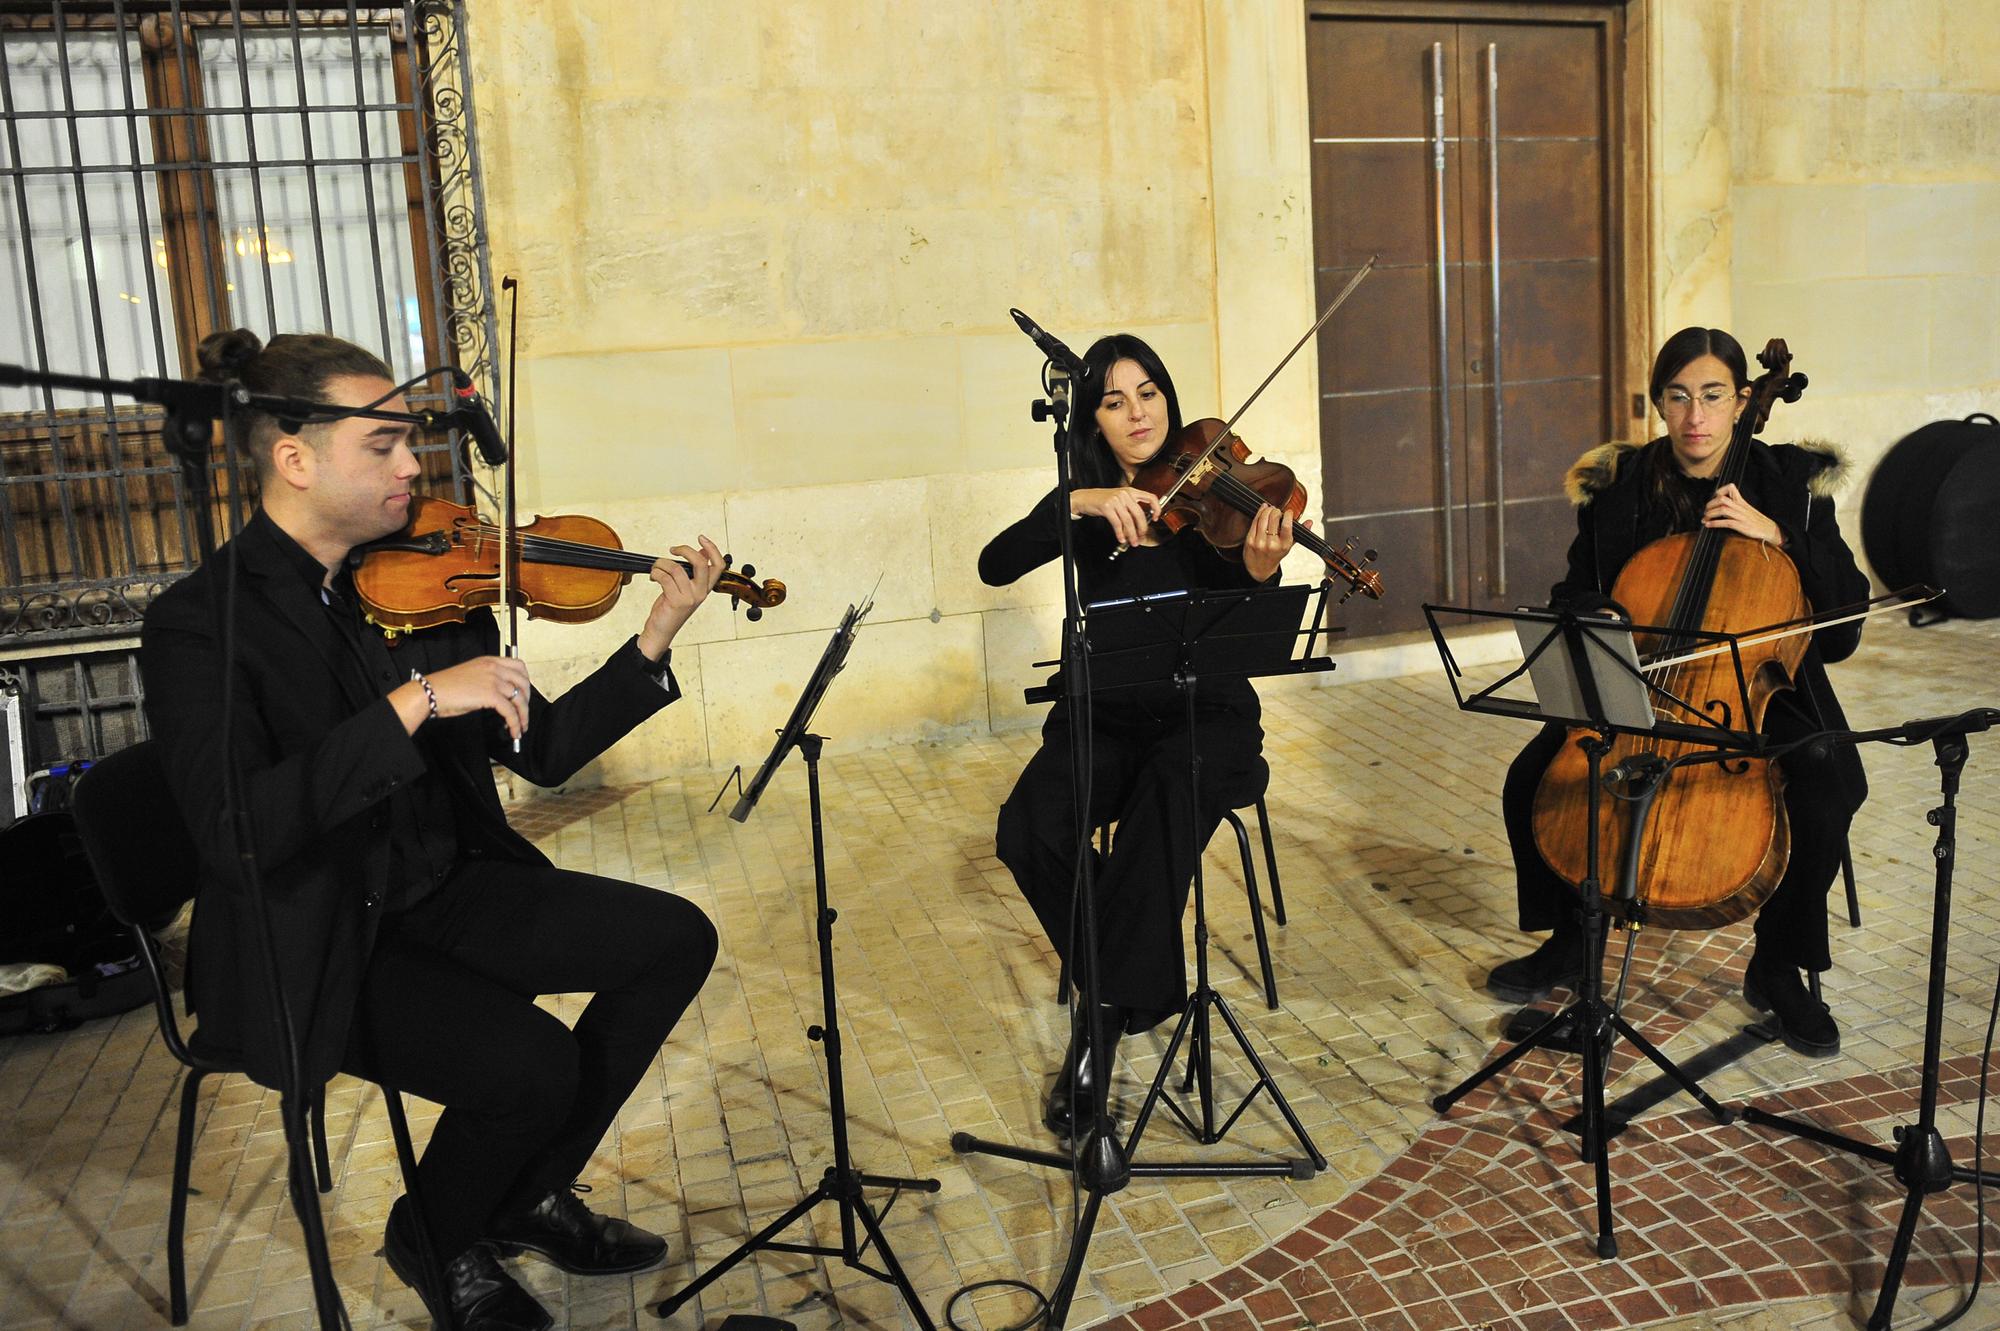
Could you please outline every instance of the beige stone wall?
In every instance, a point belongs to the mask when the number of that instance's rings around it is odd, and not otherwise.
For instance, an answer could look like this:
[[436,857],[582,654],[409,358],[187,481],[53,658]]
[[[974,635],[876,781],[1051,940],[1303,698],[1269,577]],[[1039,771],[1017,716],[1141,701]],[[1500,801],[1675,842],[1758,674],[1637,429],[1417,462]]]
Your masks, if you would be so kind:
[[[1231,0],[1087,4],[905,0],[856,6],[695,0],[637,10],[605,0],[542,0],[474,14],[475,83],[495,270],[522,278],[520,373],[523,512],[588,511],[610,519],[630,545],[656,550],[700,530],[791,588],[789,602],[755,625],[710,606],[688,628],[675,662],[692,695],[606,758],[602,775],[617,781],[757,758],[844,608],[873,588],[877,607],[827,708],[824,730],[850,744],[1034,723],[1019,693],[1053,649],[1059,586],[1051,570],[1001,590],[978,583],[976,551],[1053,482],[1048,434],[1027,417],[1040,357],[1006,317],[1016,304],[1078,345],[1111,329],[1135,329],[1163,351],[1192,416],[1221,412],[1218,382],[1239,396],[1312,317],[1301,41],[1288,7]],[[534,629],[523,648],[545,684],[562,686],[632,629],[645,604],[637,591],[599,626]],[[1247,424],[1262,451],[1297,462],[1317,486],[1310,355]],[[1231,69],[1238,95],[1211,98],[1210,67]]]
[[1842,501],[1843,520],[1858,550],[1859,506],[1869,468],[1897,439],[1924,422],[2000,406],[2000,0],[1814,0],[1744,5],[1718,0],[1654,0],[1661,40],[1653,55],[1659,131],[1658,332],[1699,321],[1730,327],[1754,353],[1771,336],[1783,337],[1812,382],[1805,399],[1774,414],[1770,437],[1817,436],[1841,443],[1859,465]]
[[[976,550],[1052,481],[1047,433],[1026,415],[1040,357],[1006,318],[1016,304],[1080,346],[1111,329],[1137,330],[1166,354],[1190,415],[1221,414],[1237,405],[1314,316],[1303,19],[1299,0],[880,0],[862,5],[695,0],[635,8],[605,0],[515,0],[476,8],[471,42],[494,266],[522,279],[520,370],[524,512],[586,511],[609,518],[632,546],[656,550],[701,531],[792,588],[790,602],[754,625],[713,605],[689,627],[675,661],[693,696],[608,756],[600,775],[616,781],[756,759],[845,606],[873,589],[877,608],[827,709],[824,730],[847,745],[1032,724],[1019,692],[1053,648],[1058,588],[1052,569],[1001,590],[977,582]],[[1657,333],[1697,320],[1730,326],[1750,344],[1785,335],[1815,386],[1779,427],[1843,440],[1866,461],[1917,422],[1994,403],[2000,376],[2000,0],[1634,1],[1634,41],[1648,60],[1652,322]],[[1241,426],[1255,449],[1290,463],[1318,491],[1315,369],[1305,354]],[[636,592],[599,626],[534,630],[525,648],[543,683],[560,687],[633,629],[646,603]]]

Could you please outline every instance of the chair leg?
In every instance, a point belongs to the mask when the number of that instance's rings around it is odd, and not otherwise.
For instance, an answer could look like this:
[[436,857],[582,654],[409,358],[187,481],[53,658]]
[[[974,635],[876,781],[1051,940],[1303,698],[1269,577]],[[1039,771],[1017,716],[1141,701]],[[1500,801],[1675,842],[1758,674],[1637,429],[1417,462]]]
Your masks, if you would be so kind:
[[1270,819],[1264,796],[1260,795],[1254,805],[1259,821],[1261,838],[1264,851],[1276,923],[1281,926],[1287,923],[1280,878],[1276,861]]
[[325,1088],[323,1084],[314,1096],[311,1111],[311,1125],[318,1190],[322,1195],[332,1192],[329,1154],[325,1120]]
[[1844,882],[1850,927],[1857,928],[1862,924],[1851,851],[1851,843],[1844,841],[1841,866]]
[[173,1326],[184,1326],[189,1318],[184,1245],[186,1210],[191,1164],[195,1107],[199,1086],[205,1074],[203,1070],[191,1067],[186,1070],[183,1081],[170,1205],[168,1245],[170,1296],[170,1320]]
[[1273,971],[1254,866],[1254,859],[1247,832],[1240,817],[1233,811],[1225,811],[1223,816],[1235,834],[1239,849],[1268,1009],[1276,1010],[1279,1006]]
[[[378,1083],[384,1098],[405,1186],[405,1193],[417,1233],[425,1278],[434,1290],[444,1290],[443,1271],[446,1258],[434,1250],[417,1176],[417,1159],[399,1090],[391,1086]],[[441,1331],[457,1331],[447,1306],[445,1318],[439,1323]]]

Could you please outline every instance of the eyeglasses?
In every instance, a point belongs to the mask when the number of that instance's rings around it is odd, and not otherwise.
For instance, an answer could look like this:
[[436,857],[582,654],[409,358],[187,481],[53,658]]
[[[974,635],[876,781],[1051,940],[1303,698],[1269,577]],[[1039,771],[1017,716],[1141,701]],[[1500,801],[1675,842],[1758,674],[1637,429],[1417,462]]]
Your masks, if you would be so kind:
[[1686,415],[1698,401],[1705,413],[1713,413],[1719,410],[1737,394],[1718,388],[1707,389],[1697,395],[1691,395],[1677,387],[1663,391],[1661,403],[1663,413],[1669,415]]

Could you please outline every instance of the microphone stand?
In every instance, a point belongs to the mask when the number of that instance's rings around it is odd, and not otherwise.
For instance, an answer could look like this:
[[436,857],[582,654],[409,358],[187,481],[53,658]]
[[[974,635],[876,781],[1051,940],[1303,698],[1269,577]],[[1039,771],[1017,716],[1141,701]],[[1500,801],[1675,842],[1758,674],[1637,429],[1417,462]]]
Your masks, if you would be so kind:
[[1899,727],[1835,736],[1841,742],[1883,741],[1911,745],[1930,742],[1939,772],[1941,802],[1924,816],[1939,831],[1932,852],[1935,868],[1919,1110],[1916,1123],[1894,1127],[1895,1149],[1826,1129],[1808,1120],[1752,1107],[1744,1109],[1742,1119],[1888,1166],[1906,1194],[1877,1300],[1866,1324],[1870,1331],[1885,1331],[1890,1326],[1916,1226],[1926,1197],[1961,1181],[1984,1185],[2000,1183],[2000,1173],[1956,1165],[1936,1123],[1941,1076],[1940,1059],[1956,838],[1956,800],[1962,769],[1969,755],[1969,735],[2000,725],[2000,709],[1980,708],[1956,716],[1915,721]]
[[[1103,1197],[1127,1187],[1133,1172],[1110,1115],[1109,1088],[1114,1056],[1092,1027],[1099,1006],[1098,945],[1089,821],[1090,748],[1093,713],[1089,684],[1090,650],[1084,625],[1070,501],[1074,488],[1074,450],[1080,429],[1072,414],[1073,379],[1083,371],[1082,363],[1049,338],[1058,355],[1039,336],[1035,340],[1050,356],[1042,377],[1048,396],[1030,404],[1033,420],[1050,422],[1057,472],[1058,522],[1065,606],[1061,667],[1070,726],[1071,788],[1076,845],[1070,968],[1076,982],[1078,1010],[1071,1015],[1071,1052],[1080,1041],[1087,1046],[1092,1084],[1098,1089],[1088,1131],[1073,1131],[1069,1165],[1073,1178],[1088,1194],[1043,1324],[1051,1331],[1059,1331],[1066,1321]],[[1008,1158],[1023,1159],[1015,1148],[983,1143],[965,1132],[956,1132],[950,1142],[957,1153],[982,1151]],[[1036,332],[1028,321],[1021,324],[1032,338]],[[1073,1083],[1079,1080],[1077,1068],[1070,1068]]]
[[[0,385],[72,390],[126,398],[164,408],[163,445],[179,462],[187,491],[196,508],[196,534],[204,565],[218,548],[210,494],[214,423],[245,409],[261,410],[290,422],[325,422],[355,416],[433,427],[445,422],[439,414],[360,409],[247,391],[241,384],[167,378],[118,379],[41,371],[0,363]],[[279,1071],[280,1104],[288,1154],[288,1189],[303,1235],[321,1331],[338,1331],[349,1324],[331,1265],[317,1193],[306,1181],[316,1177],[304,1073],[296,1027],[279,978],[275,941],[254,848],[254,830],[241,795],[243,780],[228,734],[232,709],[224,708],[224,818],[235,843],[236,861],[251,908],[268,996],[284,1055]],[[233,677],[235,560],[233,547],[224,596],[210,596],[225,685]]]

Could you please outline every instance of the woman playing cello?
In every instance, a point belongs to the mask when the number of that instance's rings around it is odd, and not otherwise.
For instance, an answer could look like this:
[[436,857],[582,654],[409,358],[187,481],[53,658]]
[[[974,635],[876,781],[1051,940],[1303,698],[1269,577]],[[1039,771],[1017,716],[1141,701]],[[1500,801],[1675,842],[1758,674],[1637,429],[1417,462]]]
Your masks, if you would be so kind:
[[[1772,445],[1750,438],[1740,484],[1716,483],[1749,392],[1746,356],[1725,330],[1689,327],[1670,337],[1654,360],[1649,398],[1666,424],[1666,435],[1642,446],[1610,443],[1583,456],[1570,471],[1567,485],[1579,519],[1565,577],[1550,592],[1551,607],[1629,618],[1609,594],[1621,570],[1639,549],[1672,532],[1714,527],[1765,542],[1788,555],[1815,613],[1865,599],[1869,588],[1837,526],[1831,492],[1843,466],[1823,444]],[[1825,896],[1840,863],[1850,821],[1867,794],[1863,766],[1851,746],[1808,747],[1780,758],[1791,847],[1786,870],[1757,916],[1754,953],[1745,974],[1745,1000],[1773,1014],[1788,1046],[1810,1057],[1838,1052],[1839,1026],[1801,977],[1830,968]],[[1557,724],[1544,729],[1512,763],[1503,792],[1503,812],[1516,867],[1520,925],[1525,930],[1554,929],[1532,953],[1494,967],[1485,987],[1506,1002],[1531,1002],[1580,977],[1584,969],[1582,932],[1569,885],[1549,868],[1535,844],[1533,808],[1537,786],[1570,732]],[[1774,744],[1846,724],[1824,667],[1854,653],[1862,626],[1856,621],[1816,630],[1790,688],[1776,693],[1765,714],[1763,732]]]
[[[1202,762],[1199,810],[1190,789],[1190,751],[1184,701],[1173,687],[1127,689],[1096,698],[1093,709],[1090,825],[1118,822],[1115,847],[1095,876],[1101,1008],[1090,1021],[1091,1038],[1114,1044],[1122,1033],[1143,1031],[1178,1012],[1186,993],[1180,921],[1194,870],[1187,828],[1194,825],[1194,845],[1205,845],[1225,810],[1253,801],[1267,780],[1257,695],[1246,679],[1219,679],[1198,690],[1196,730]],[[1054,489],[1031,512],[993,538],[979,556],[980,577],[990,586],[1006,585],[1060,555],[1061,522],[1073,519],[1078,575],[1084,602],[1176,590],[1245,587],[1276,580],[1280,561],[1293,545],[1292,519],[1267,504],[1252,518],[1240,565],[1224,558],[1194,531],[1157,542],[1154,494],[1131,486],[1133,475],[1181,429],[1182,419],[1172,380],[1156,352],[1135,336],[1101,338],[1084,357],[1091,370],[1077,390],[1077,419],[1084,436],[1067,516]],[[999,813],[996,847],[1059,953],[1067,959],[1071,936],[1073,860],[1078,840],[1070,791],[1070,712],[1059,701],[1045,723],[1043,748],[1031,759]],[[1045,1106],[1045,1123],[1061,1137],[1093,1115],[1071,1069],[1089,1064],[1083,1048],[1072,1048]]]

